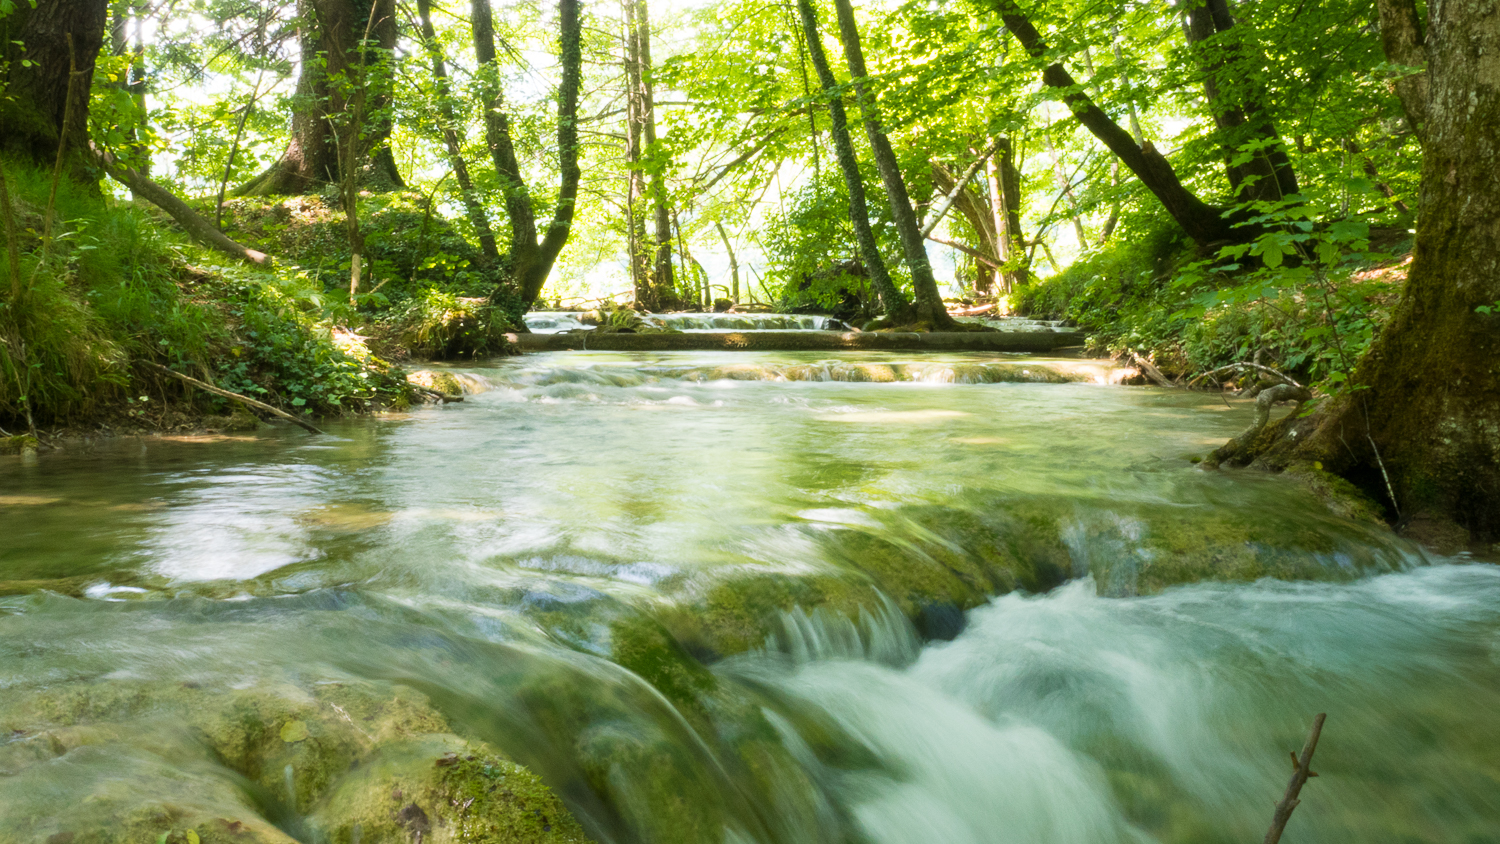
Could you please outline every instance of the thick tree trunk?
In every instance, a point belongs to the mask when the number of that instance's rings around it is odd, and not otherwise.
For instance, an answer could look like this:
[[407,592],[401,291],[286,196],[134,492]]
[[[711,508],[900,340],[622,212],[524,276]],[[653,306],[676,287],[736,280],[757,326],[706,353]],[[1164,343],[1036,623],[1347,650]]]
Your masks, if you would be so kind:
[[506,201],[511,226],[510,269],[513,291],[527,309],[536,300],[570,232],[580,179],[577,110],[582,78],[581,10],[579,0],[558,0],[558,18],[561,77],[558,93],[558,115],[557,142],[560,176],[559,192],[553,216],[540,243],[537,239],[536,215],[516,157],[499,80],[490,0],[472,0],[472,24],[488,143]]
[[[1283,142],[1264,106],[1264,90],[1232,90],[1253,84],[1253,57],[1241,39],[1226,0],[1187,0],[1186,38],[1199,57],[1202,66],[1204,91],[1224,146],[1226,174],[1239,201],[1277,201],[1298,192],[1297,180]],[[1267,143],[1248,162],[1235,163],[1239,147],[1252,140]]]
[[953,323],[941,298],[922,236],[896,156],[883,129],[876,102],[865,81],[868,77],[857,27],[849,0],[834,0],[846,59],[860,104],[874,159],[886,191],[894,222],[912,279],[916,319],[935,329],[951,328]]
[[[1234,228],[1221,209],[1205,203],[1184,186],[1168,161],[1148,142],[1137,144],[1129,133],[1099,108],[1061,64],[1054,62],[1043,68],[1043,82],[1058,92],[1059,99],[1070,108],[1079,121],[1122,161],[1160,201],[1169,214],[1195,242],[1201,245],[1227,241],[1238,242],[1254,237],[1250,227]],[[990,0],[1006,25],[1034,60],[1046,60],[1050,48],[1014,0]]]
[[837,81],[828,63],[819,34],[816,13],[810,0],[798,0],[798,9],[809,56],[827,98],[830,117],[830,133],[834,142],[835,154],[844,177],[850,200],[850,218],[861,260],[882,305],[883,312],[893,323],[904,324],[913,321],[914,311],[890,277],[871,229],[863,180],[859,170]]
[[[81,183],[97,183],[98,175],[87,142],[87,120],[90,88],[95,62],[104,42],[108,11],[108,0],[38,0],[34,9],[28,2],[17,2],[13,11],[0,22],[0,56],[9,65],[3,94],[0,98],[0,148],[49,171],[57,160],[62,132],[67,128],[64,149],[65,175]],[[68,100],[70,69],[75,61],[78,75],[70,104]]]
[[[1352,378],[1362,388],[1351,392],[1321,416],[1321,423],[1303,442],[1272,453],[1271,465],[1315,459],[1385,500],[1393,497],[1400,517],[1419,538],[1435,539],[1435,525],[1456,523],[1484,542],[1500,538],[1500,365],[1500,179],[1500,32],[1500,19],[1491,0],[1445,0],[1429,4],[1429,27],[1421,48],[1426,60],[1425,97],[1409,96],[1408,109],[1425,128],[1424,157],[1414,257],[1407,284],[1391,319]],[[1382,22],[1390,1],[1382,0]]]
[[481,197],[473,184],[467,162],[462,153],[462,139],[458,132],[461,127],[454,110],[452,89],[441,47],[431,20],[431,0],[418,0],[421,35],[433,69],[437,100],[435,105],[450,164],[454,172],[466,213],[475,229],[484,259],[491,264],[497,263],[499,258],[498,246]]
[[[266,171],[236,190],[237,196],[297,195],[317,192],[328,186],[341,184],[339,133],[356,132],[359,136],[355,159],[362,170],[358,179],[363,186],[380,191],[405,187],[387,143],[393,126],[387,108],[390,98],[389,83],[354,78],[361,64],[370,67],[380,60],[375,51],[388,53],[396,47],[397,31],[394,0],[300,0],[301,71],[293,101],[291,139],[281,158]],[[348,84],[369,86],[362,94],[364,118],[352,126],[346,126],[350,100]],[[374,49],[363,50],[360,43],[367,33]]]

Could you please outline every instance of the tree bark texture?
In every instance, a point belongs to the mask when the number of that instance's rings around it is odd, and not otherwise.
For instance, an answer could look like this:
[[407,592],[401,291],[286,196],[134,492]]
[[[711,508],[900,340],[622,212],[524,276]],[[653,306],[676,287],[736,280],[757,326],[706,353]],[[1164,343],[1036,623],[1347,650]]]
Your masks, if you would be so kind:
[[876,166],[883,183],[911,278],[915,302],[915,318],[935,329],[950,328],[953,323],[942,300],[925,247],[925,241],[915,215],[898,161],[882,125],[877,104],[866,82],[868,77],[859,35],[850,0],[834,0],[846,62],[850,71]]
[[882,304],[883,313],[896,324],[908,324],[914,319],[913,309],[891,279],[870,226],[867,202],[864,185],[848,128],[847,117],[836,79],[833,74],[822,46],[815,11],[810,0],[798,0],[799,15],[809,57],[828,101],[830,128],[836,156],[849,193],[850,217],[861,261]]
[[580,179],[577,110],[582,78],[581,8],[578,0],[559,0],[557,8],[561,72],[558,94],[557,143],[560,177],[559,191],[553,216],[540,242],[530,193],[521,174],[509,128],[497,64],[491,3],[487,0],[472,0],[472,25],[488,145],[505,198],[512,231],[509,260],[513,291],[527,309],[536,300],[570,232]]
[[1314,458],[1385,500],[1382,473],[1389,476],[1400,518],[1409,522],[1433,517],[1451,520],[1485,542],[1500,538],[1500,306],[1500,148],[1500,11],[1491,0],[1443,0],[1431,3],[1424,48],[1428,95],[1421,114],[1426,135],[1414,256],[1407,284],[1391,319],[1355,372],[1353,382],[1367,388],[1353,391],[1327,412],[1306,442],[1273,460],[1273,464]]
[[[388,190],[405,187],[387,143],[393,126],[387,109],[390,99],[389,82],[383,79],[372,85],[370,68],[380,60],[375,51],[389,52],[395,48],[398,33],[394,0],[300,0],[301,69],[293,102],[291,139],[281,158],[266,171],[235,191],[238,196],[295,195],[313,193],[341,182],[339,133],[355,132],[360,135],[355,157],[361,167],[360,182],[371,189]],[[364,85],[361,125],[341,126],[341,115],[348,113],[351,97],[343,88],[349,84]],[[359,44],[367,32],[373,48],[367,51]]]
[[[0,58],[7,60],[9,68],[0,102],[0,148],[47,170],[55,164],[67,116],[64,162],[66,176],[81,183],[97,182],[98,175],[87,142],[87,119],[90,90],[95,61],[103,45],[108,14],[108,0],[39,0],[34,9],[25,1],[16,3],[14,11],[0,22]],[[68,100],[71,61],[76,61],[79,82],[74,86],[72,104]]]
[[[1187,40],[1200,60],[1205,95],[1220,135],[1226,163],[1226,174],[1237,199],[1241,201],[1277,201],[1298,192],[1298,183],[1284,144],[1263,102],[1265,92],[1255,86],[1252,48],[1243,43],[1243,27],[1236,26],[1226,0],[1187,0]],[[1252,140],[1268,143],[1244,164],[1233,163],[1239,147]]]
[[431,0],[417,0],[423,44],[428,53],[434,76],[436,99],[435,105],[446,150],[460,190],[460,196],[480,244],[482,254],[487,262],[494,264],[499,260],[498,246],[482,199],[473,184],[467,161],[462,153],[462,139],[457,132],[461,127],[454,110],[452,85],[431,18]]
[[[1042,75],[1045,84],[1058,91],[1058,98],[1068,106],[1081,123],[1129,168],[1158,199],[1169,214],[1195,242],[1201,245],[1227,241],[1242,241],[1254,236],[1247,228],[1236,229],[1224,215],[1223,209],[1205,203],[1184,186],[1169,162],[1148,142],[1137,144],[1130,134],[1093,102],[1083,89],[1060,63],[1052,62],[1044,67]],[[1014,0],[992,0],[992,4],[1009,30],[1034,60],[1045,61],[1050,48]]]

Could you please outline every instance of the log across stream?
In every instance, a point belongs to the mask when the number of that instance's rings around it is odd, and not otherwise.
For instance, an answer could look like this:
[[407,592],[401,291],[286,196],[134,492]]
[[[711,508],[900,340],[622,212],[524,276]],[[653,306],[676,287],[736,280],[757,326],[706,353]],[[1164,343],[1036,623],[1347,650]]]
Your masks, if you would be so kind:
[[388,418],[328,422],[326,438],[277,427],[241,436],[123,440],[0,463],[0,841],[403,842],[415,841],[790,842],[1244,842],[1264,835],[1314,713],[1328,712],[1314,767],[1283,841],[1492,841],[1500,822],[1500,565],[1429,557],[1377,525],[1345,520],[1286,478],[1200,470],[1189,462],[1246,426],[1250,403],[1148,387],[1113,387],[1109,366],[1040,356],[702,352],[536,354],[457,369],[473,395]]

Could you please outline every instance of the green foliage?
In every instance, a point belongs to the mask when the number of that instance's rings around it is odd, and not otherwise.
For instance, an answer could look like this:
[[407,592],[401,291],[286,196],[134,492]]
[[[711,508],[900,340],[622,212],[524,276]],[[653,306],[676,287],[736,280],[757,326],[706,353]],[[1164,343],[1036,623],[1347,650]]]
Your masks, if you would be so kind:
[[1240,209],[1244,224],[1260,230],[1251,242],[1224,246],[1207,259],[1193,256],[1174,229],[1161,222],[1138,237],[1126,231],[1115,247],[1076,263],[1065,272],[1027,290],[1022,305],[1029,313],[1073,320],[1090,332],[1092,345],[1109,351],[1154,354],[1160,367],[1175,372],[1205,371],[1232,362],[1253,360],[1303,376],[1331,393],[1342,389],[1393,304],[1397,290],[1390,279],[1369,269],[1387,262],[1391,256],[1370,250],[1368,223],[1358,220],[1315,221],[1301,196],[1275,203],[1249,203]]
[[520,321],[520,303],[513,301],[496,306],[483,298],[465,297],[442,288],[430,288],[411,297],[391,314],[388,321],[396,333],[397,342],[412,354],[437,359],[449,359],[507,352],[509,345],[504,335],[515,330]]

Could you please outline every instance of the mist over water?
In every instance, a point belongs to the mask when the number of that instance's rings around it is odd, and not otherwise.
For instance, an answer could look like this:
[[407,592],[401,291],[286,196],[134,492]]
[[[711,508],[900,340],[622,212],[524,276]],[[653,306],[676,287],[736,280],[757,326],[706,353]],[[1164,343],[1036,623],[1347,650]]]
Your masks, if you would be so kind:
[[0,842],[41,840],[90,807],[169,798],[225,813],[248,808],[302,842],[321,839],[302,796],[313,770],[246,772],[162,711],[173,694],[211,711],[261,691],[316,703],[329,687],[365,683],[416,690],[458,733],[483,739],[541,775],[599,842],[1232,842],[1263,836],[1314,713],[1330,713],[1310,780],[1284,841],[1500,842],[1500,566],[1433,561],[1378,528],[1342,520],[1283,478],[1197,471],[1184,457],[1205,452],[1247,424],[1249,405],[1200,395],[1107,386],[1107,374],[1041,358],[760,355],[538,355],[464,369],[477,392],[460,404],[417,409],[402,417],[332,423],[327,439],[279,429],[243,438],[119,441],[0,467],[0,728],[18,731],[0,742]]

